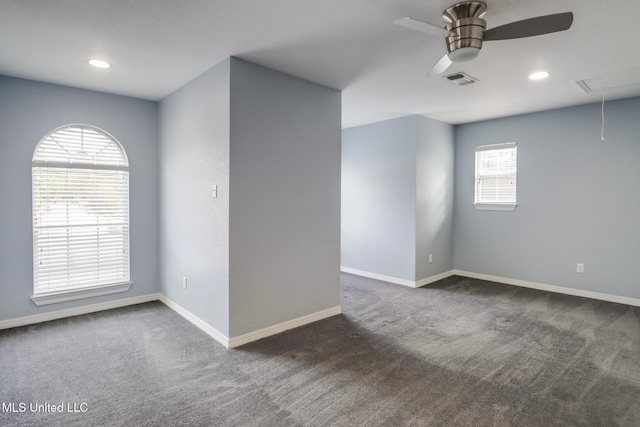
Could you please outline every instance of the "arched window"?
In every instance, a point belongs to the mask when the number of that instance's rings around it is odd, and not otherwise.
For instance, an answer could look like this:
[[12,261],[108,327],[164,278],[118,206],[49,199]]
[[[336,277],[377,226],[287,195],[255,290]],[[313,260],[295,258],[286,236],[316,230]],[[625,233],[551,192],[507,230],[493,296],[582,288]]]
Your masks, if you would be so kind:
[[32,176],[34,275],[33,301],[38,305],[124,291],[130,288],[129,231],[129,167],[126,154],[119,142],[105,132],[92,126],[73,124],[55,129],[42,138],[36,147],[32,163]]

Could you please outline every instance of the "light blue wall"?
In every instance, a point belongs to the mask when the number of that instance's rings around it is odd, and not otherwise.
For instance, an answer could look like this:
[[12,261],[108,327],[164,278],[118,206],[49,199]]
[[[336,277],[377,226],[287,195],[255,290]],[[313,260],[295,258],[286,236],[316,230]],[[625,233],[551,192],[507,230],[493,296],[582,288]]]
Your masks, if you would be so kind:
[[341,92],[233,58],[231,64],[230,196],[230,338],[234,337],[340,305],[340,184]]
[[[340,92],[230,58],[159,103],[0,76],[0,258],[0,321],[160,291],[230,337],[339,305],[340,155]],[[452,126],[416,116],[343,130],[342,266],[415,281],[452,269],[638,298],[640,287],[633,267],[640,249],[640,193],[636,188],[640,181],[640,98],[606,102],[606,141],[600,141],[600,104],[589,105],[458,126],[455,130],[455,171],[453,165]],[[132,289],[126,293],[37,307],[32,302],[31,187],[31,157],[38,140],[51,129],[72,122],[90,123],[109,132],[122,143],[130,160]],[[519,143],[518,208],[513,212],[476,211],[472,206],[474,146],[511,141]],[[576,262],[585,263],[585,274],[575,273]],[[218,184],[218,198],[211,198],[211,184]],[[181,289],[183,276],[188,278],[188,290]],[[426,262],[429,252],[435,257],[432,265]]]
[[[229,332],[229,140],[230,61],[226,60],[189,83],[160,102],[161,227],[161,290],[164,295],[227,336]],[[217,184],[217,198],[212,197],[212,187]],[[183,277],[187,277],[187,289],[183,289]]]
[[[640,252],[640,166],[640,97],[606,103],[606,141],[600,141],[601,125],[600,103],[458,126],[456,130],[456,155],[454,240],[456,269],[472,272],[635,298],[640,298],[640,282],[635,268]],[[474,174],[474,148],[479,145],[510,142],[518,143],[518,207],[512,212],[478,211],[473,208]],[[576,274],[577,262],[585,263],[585,274]]]
[[[4,320],[158,292],[158,191],[157,103],[113,95],[0,76],[0,206],[0,320]],[[129,292],[37,307],[30,299],[33,290],[32,253],[31,160],[35,146],[44,135],[53,129],[69,123],[87,123],[103,129],[118,139],[126,151],[130,165],[130,186],[131,276],[133,285]]]
[[[339,305],[340,92],[232,58],[225,61],[186,85],[160,103],[161,225],[161,290],[163,294],[228,337],[232,338]],[[212,184],[217,184],[217,198],[212,197]],[[187,290],[182,287],[182,277],[188,278]]]
[[[419,116],[410,116],[347,129],[343,130],[342,181],[342,254],[341,263],[343,267],[414,282],[450,271],[453,267],[453,188],[454,154],[453,126]],[[433,254],[433,263],[428,262],[428,254]]]
[[[453,234],[454,194],[454,127],[445,123],[419,116],[417,120],[416,193],[416,281],[452,271],[454,259]],[[429,254],[432,255],[433,262],[429,263]]]
[[415,282],[416,264],[415,258],[416,238],[416,193],[417,115],[342,130],[342,153],[341,266],[353,269]]

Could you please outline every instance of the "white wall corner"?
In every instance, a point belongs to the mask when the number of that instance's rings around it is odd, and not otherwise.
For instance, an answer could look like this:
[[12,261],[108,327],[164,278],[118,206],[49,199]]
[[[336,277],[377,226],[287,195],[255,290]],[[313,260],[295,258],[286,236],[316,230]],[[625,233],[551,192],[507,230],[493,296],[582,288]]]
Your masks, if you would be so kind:
[[204,332],[216,340],[226,348],[230,348],[230,341],[228,337],[213,327],[178,304],[161,294],[159,298],[160,301],[187,320]]
[[232,338],[226,336],[207,323],[165,296],[161,294],[159,300],[190,322],[224,346],[229,349],[233,348],[292,329],[330,317],[341,314],[342,310],[340,306],[327,309],[278,324]]
[[429,278],[422,279],[416,282],[415,287],[420,287],[425,286],[438,281],[441,280],[445,279],[454,275],[454,270],[450,270],[445,272],[428,277]]
[[69,309],[55,311],[34,315],[0,321],[0,330],[40,323],[53,320],[124,307],[158,300],[220,343],[226,348],[233,348],[292,329],[342,313],[342,308],[338,306],[323,310],[249,333],[231,339],[181,306],[160,293],[146,295],[90,305]]

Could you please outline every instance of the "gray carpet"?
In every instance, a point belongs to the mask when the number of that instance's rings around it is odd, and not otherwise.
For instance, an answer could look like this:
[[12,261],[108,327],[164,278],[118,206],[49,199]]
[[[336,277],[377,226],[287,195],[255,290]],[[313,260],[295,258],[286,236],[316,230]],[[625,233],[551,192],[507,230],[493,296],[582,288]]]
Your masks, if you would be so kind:
[[[455,276],[417,290],[349,275],[342,275],[343,314],[228,351],[171,310],[157,302],[0,331],[0,425],[5,426],[384,426],[640,426],[640,308],[514,287]],[[62,413],[51,412],[30,404],[64,405]]]

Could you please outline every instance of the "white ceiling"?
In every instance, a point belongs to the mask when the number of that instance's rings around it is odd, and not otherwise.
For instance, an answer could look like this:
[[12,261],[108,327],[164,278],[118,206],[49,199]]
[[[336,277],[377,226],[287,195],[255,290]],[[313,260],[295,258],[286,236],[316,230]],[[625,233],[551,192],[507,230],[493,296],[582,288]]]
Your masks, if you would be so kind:
[[[459,87],[440,77],[427,77],[428,70],[444,53],[444,40],[391,24],[394,20],[408,16],[441,25],[440,14],[456,0],[44,0],[0,0],[0,74],[154,100],[159,100],[231,55],[343,91],[343,128],[413,114],[418,114],[455,124],[579,104],[640,95],[640,84],[585,93],[574,82],[582,78],[597,77],[620,71],[636,70],[640,82],[640,55],[633,43],[637,37],[640,0],[487,0],[487,28],[535,16],[570,11],[574,12],[574,24],[568,31],[524,39],[486,42],[477,60],[452,66],[448,72],[463,71],[480,80],[474,85]],[[97,56],[114,64],[110,70],[93,69],[85,62]],[[527,75],[542,68],[552,73],[548,80],[529,82]]]

